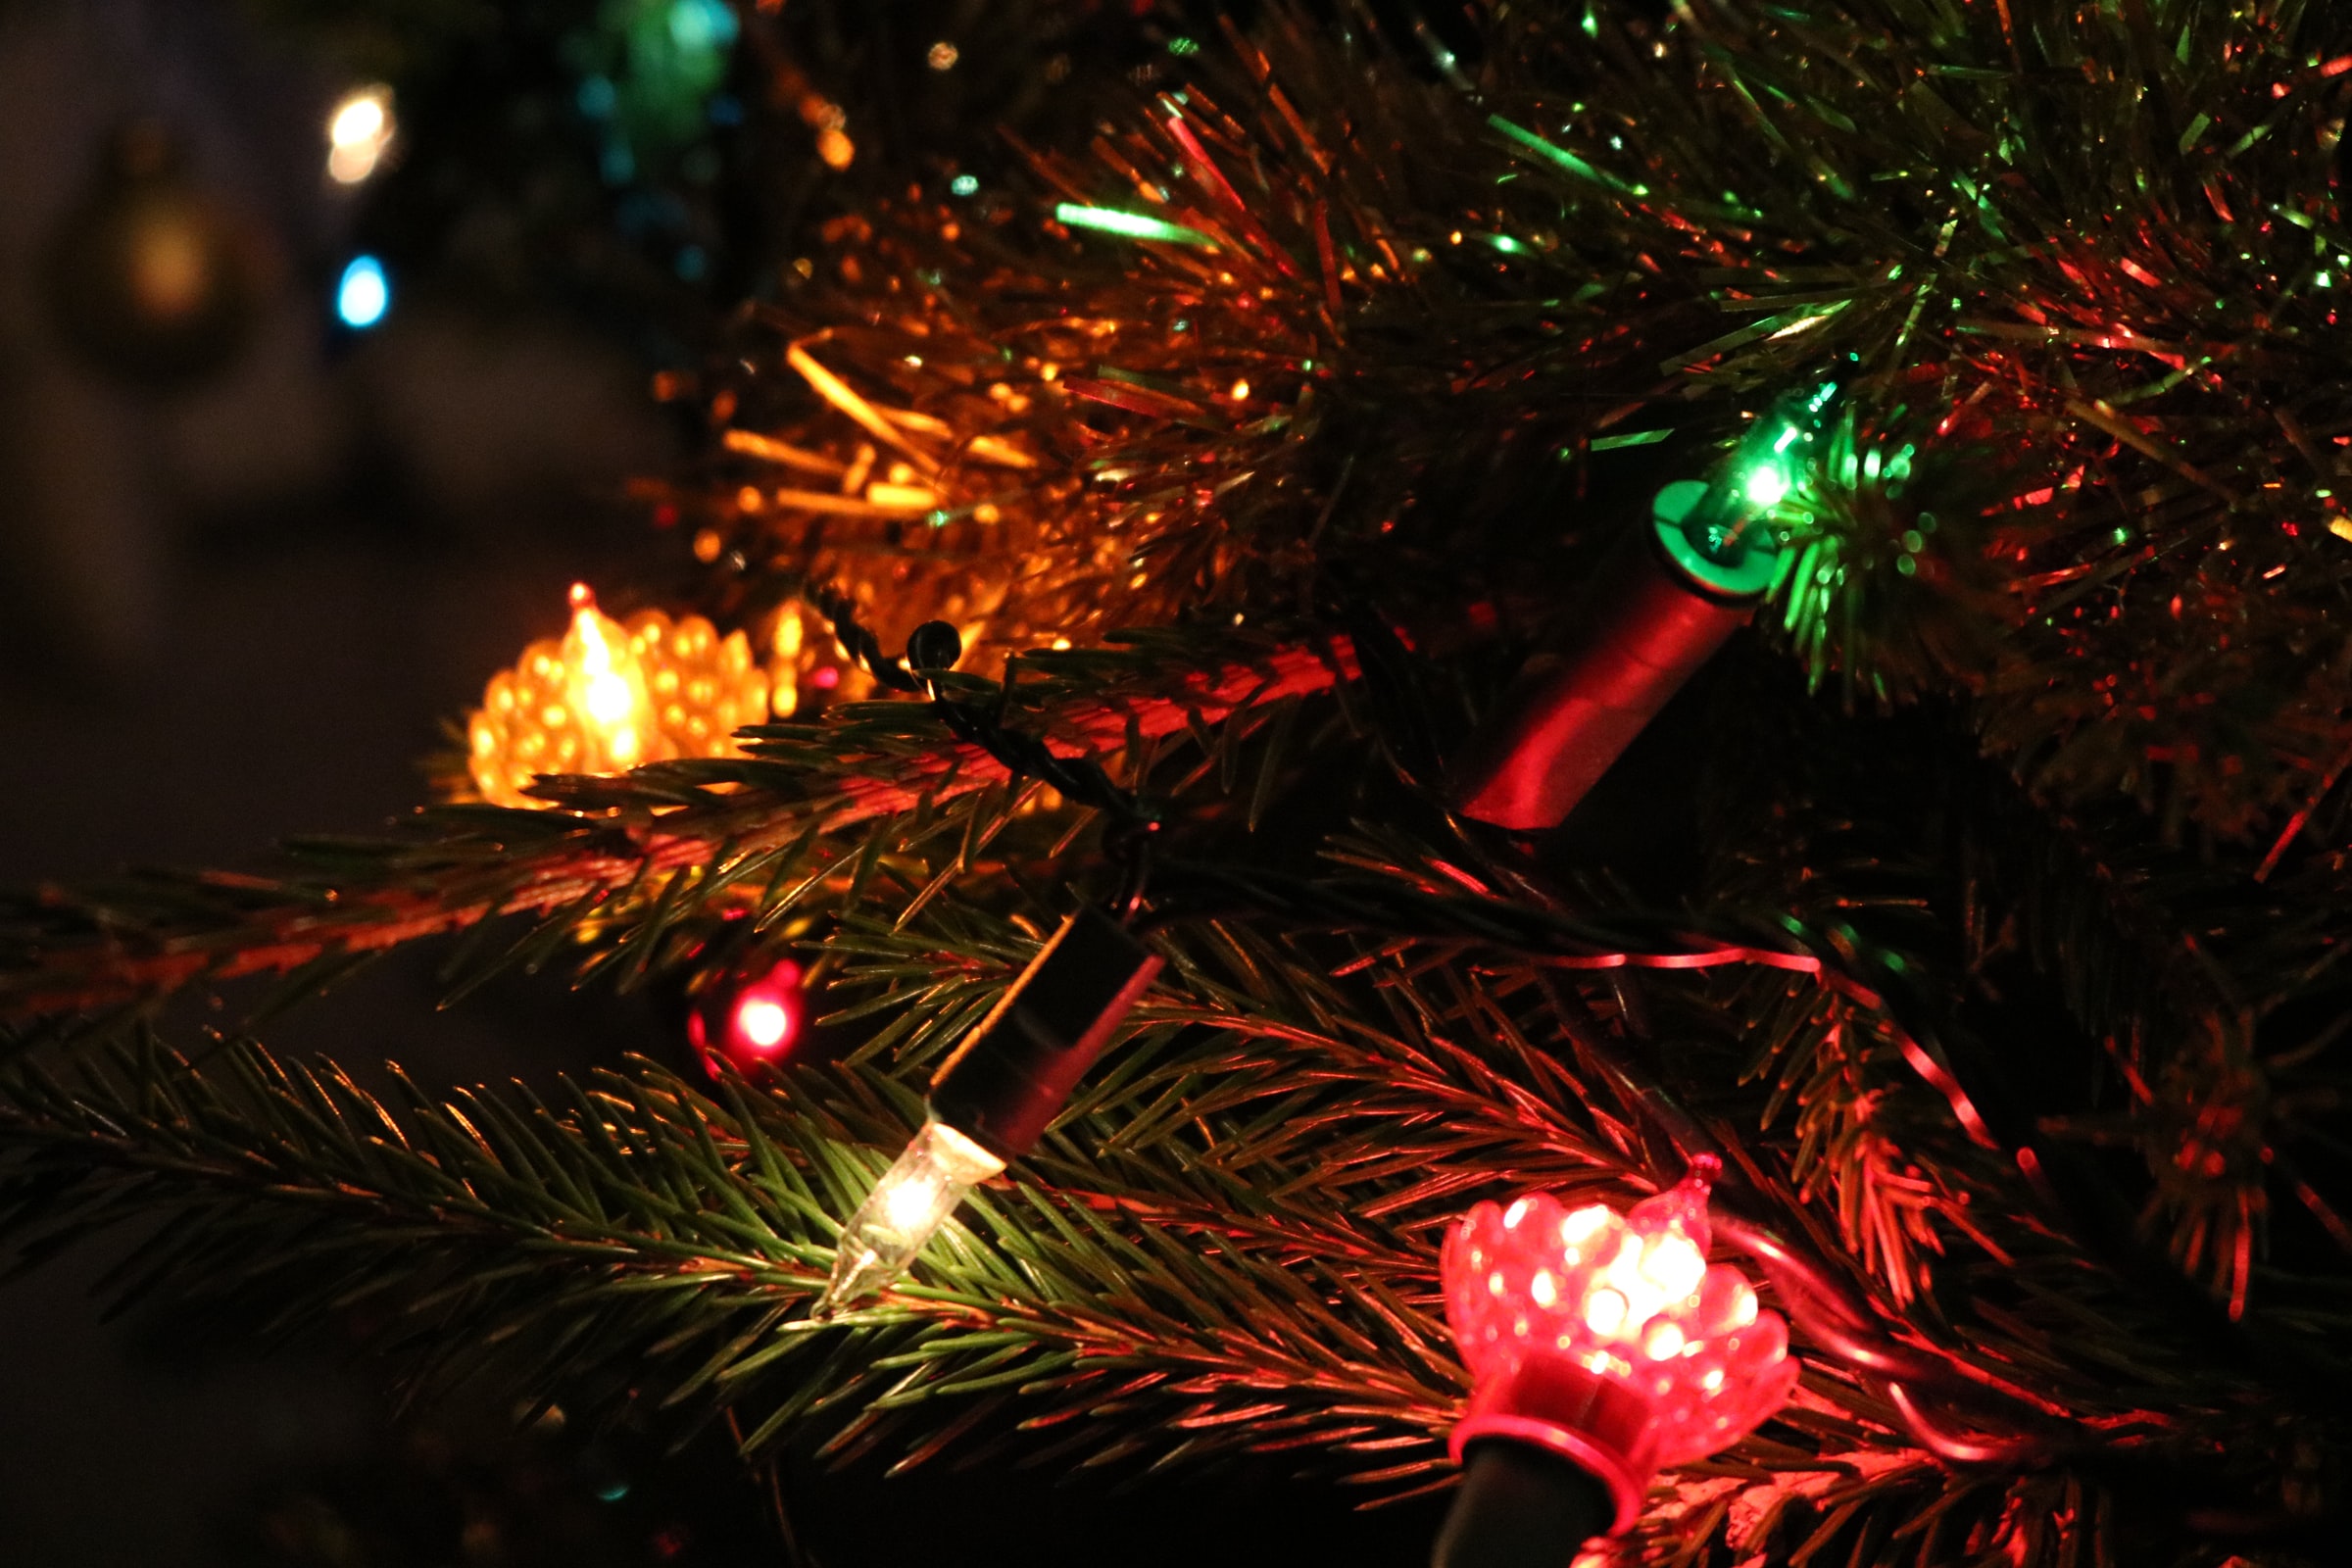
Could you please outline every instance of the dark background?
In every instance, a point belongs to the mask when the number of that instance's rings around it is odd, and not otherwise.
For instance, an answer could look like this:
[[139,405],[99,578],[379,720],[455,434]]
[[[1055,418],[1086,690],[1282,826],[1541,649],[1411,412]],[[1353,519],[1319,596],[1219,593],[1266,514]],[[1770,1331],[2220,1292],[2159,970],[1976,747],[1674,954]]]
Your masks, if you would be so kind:
[[[323,177],[325,115],[360,72],[315,37],[220,5],[86,3],[0,6],[0,880],[85,879],[126,864],[253,864],[275,836],[304,829],[371,831],[423,798],[416,762],[524,639],[561,627],[565,583],[623,560],[634,527],[611,502],[624,473],[666,462],[677,442],[649,397],[643,344],[576,307],[493,301],[395,270],[395,309],[367,337],[337,337],[327,299],[332,272],[358,245],[376,190],[340,191]],[[277,1353],[152,1312],[102,1324],[87,1290],[110,1258],[92,1251],[0,1291],[0,1562],[159,1568],[221,1561],[435,1561],[435,1556],[271,1545],[271,1515],[347,1467],[377,1468],[405,1451],[377,1378],[325,1343]],[[161,121],[185,151],[192,185],[256,241],[268,277],[240,344],[217,368],[172,385],[90,360],[59,322],[46,271],[115,127],[133,116]],[[400,1055],[438,1077],[501,1076],[612,1052],[634,1024],[610,1000],[554,1013],[502,1002],[461,1013],[435,1013],[429,962],[404,958],[284,1023],[278,1037],[359,1058]]]
[[[0,884],[94,879],[128,865],[257,866],[287,833],[373,831],[426,798],[420,762],[525,641],[561,631],[565,585],[665,569],[682,546],[626,500],[625,482],[692,452],[693,416],[656,402],[653,379],[712,352],[728,305],[792,283],[791,262],[812,225],[874,180],[997,168],[1001,120],[1049,138],[1105,74],[1148,80],[1169,32],[1141,8],[1085,4],[745,5],[717,83],[695,85],[683,117],[629,104],[632,35],[661,0],[304,4],[304,0],[15,0],[0,11]],[[827,1475],[795,1458],[771,1493],[710,1440],[669,1456],[655,1431],[600,1431],[458,1400],[401,1413],[386,1376],[328,1323],[286,1345],[154,1305],[103,1322],[90,1291],[140,1240],[121,1235],[0,1290],[0,1562],[97,1568],[777,1562],[1289,1560],[1309,1551],[1369,1562],[1424,1560],[1434,1506],[1353,1516],[1348,1499],[1270,1476],[1055,1488],[1056,1477]],[[680,1049],[676,1021],[656,1003],[513,980],[439,1012],[430,953],[405,953],[271,1026],[271,1043],[365,1061],[397,1058],[430,1081],[493,1080]],[[88,213],[106,211],[109,139],[133,122],[163,133],[179,163],[174,189],[233,240],[246,307],[219,352],[195,369],[88,342],[60,297],[59,259]],[[344,91],[380,78],[397,88],[395,158],[355,190],[324,178],[324,121]],[[366,333],[333,321],[334,277],[362,248],[385,258],[392,310]],[[838,171],[819,156],[809,97],[842,107],[858,158]],[[962,40],[955,66],[936,66],[939,40]],[[621,82],[615,111],[588,79]]]

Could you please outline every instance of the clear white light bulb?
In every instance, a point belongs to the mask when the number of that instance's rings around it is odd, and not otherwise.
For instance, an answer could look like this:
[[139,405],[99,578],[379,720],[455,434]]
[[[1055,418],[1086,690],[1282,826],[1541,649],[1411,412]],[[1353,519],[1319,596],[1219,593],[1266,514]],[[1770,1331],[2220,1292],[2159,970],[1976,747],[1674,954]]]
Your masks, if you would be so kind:
[[346,95],[331,112],[327,125],[329,177],[339,184],[352,185],[367,179],[376,170],[395,133],[390,88],[380,83],[362,87]]
[[1160,960],[1109,916],[1089,906],[1070,914],[990,1011],[946,1060],[931,1084],[928,1121],[841,1232],[831,1280],[814,1312],[821,1318],[873,1294],[906,1268],[973,1185],[1004,1170],[1006,1159],[1023,1156],[1036,1144],[1160,967]]
[[973,1186],[1005,1169],[1004,1162],[951,1126],[932,1120],[921,1130],[876,1185],[843,1230],[830,1282],[814,1310],[823,1317],[865,1298],[904,1271]]

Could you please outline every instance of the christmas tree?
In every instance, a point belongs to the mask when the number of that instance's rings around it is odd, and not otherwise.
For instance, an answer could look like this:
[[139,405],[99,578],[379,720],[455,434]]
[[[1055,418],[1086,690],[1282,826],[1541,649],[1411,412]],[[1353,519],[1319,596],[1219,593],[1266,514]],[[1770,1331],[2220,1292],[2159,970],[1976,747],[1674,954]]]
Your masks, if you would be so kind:
[[[2352,431],[2334,299],[2352,251],[2338,190],[2352,20],[2298,0],[1512,2],[1449,28],[1290,7],[1180,35],[1089,144],[1036,144],[1017,173],[952,168],[831,220],[823,253],[782,262],[698,373],[662,385],[709,425],[704,455],[643,495],[679,543],[674,575],[576,596],[571,629],[491,679],[443,792],[385,843],[299,843],[281,875],[159,877],[22,897],[5,917],[0,1213],[34,1257],[119,1218],[167,1218],[120,1287],[357,1319],[419,1373],[724,1431],[743,1458],[1054,1466],[1086,1485],[1208,1464],[1396,1501],[1472,1477],[1446,1560],[1706,1562],[2305,1563],[2342,1537],[2351,1236],[2337,1073],[2352,649],[2339,630],[2352,526],[2334,492]],[[708,1070],[630,1069],[439,1097],[382,1069],[273,1054],[267,1018],[401,944],[451,939],[452,993],[514,965],[681,993]],[[243,1029],[174,1034],[165,1004],[253,974],[279,977]]]

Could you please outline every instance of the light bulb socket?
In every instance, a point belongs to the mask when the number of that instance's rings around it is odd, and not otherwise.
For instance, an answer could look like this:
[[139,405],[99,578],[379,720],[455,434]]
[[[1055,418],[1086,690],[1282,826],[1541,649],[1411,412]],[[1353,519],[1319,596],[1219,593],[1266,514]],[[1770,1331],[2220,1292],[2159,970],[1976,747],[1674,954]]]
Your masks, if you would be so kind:
[[1586,1542],[1608,1533],[1616,1504],[1605,1486],[1582,1468],[1544,1449],[1498,1438],[1481,1442],[1468,1453],[1456,1496],[1435,1544],[1431,1568],[1566,1568]]
[[1626,535],[1606,558],[1556,642],[1532,657],[1454,774],[1452,797],[1464,815],[1517,832],[1542,832],[1559,824],[1691,675],[1748,619],[1764,583],[1736,596],[1672,555],[1669,535],[1680,538],[1664,512],[1691,498],[1662,494],[1654,522]]
[[1161,967],[1161,960],[1119,924],[1090,906],[1068,917],[1000,1001],[940,1067],[931,1085],[928,1103],[932,1117],[958,1131],[998,1157],[1008,1161],[1028,1153]]
[[1671,575],[1688,591],[1747,613],[1768,590],[1779,566],[1780,539],[1768,529],[1744,533],[1726,547],[1711,552],[1700,544],[1696,518],[1724,496],[1729,480],[1712,485],[1685,479],[1664,486],[1653,496],[1648,537]]
[[1643,1394],[1564,1356],[1533,1354],[1503,1375],[1482,1381],[1450,1439],[1450,1453],[1459,1464],[1480,1446],[1501,1442],[1532,1446],[1568,1463],[1596,1483],[1610,1497],[1613,1518],[1594,1534],[1618,1535],[1631,1528],[1642,1512],[1643,1494],[1654,1470],[1654,1405]]

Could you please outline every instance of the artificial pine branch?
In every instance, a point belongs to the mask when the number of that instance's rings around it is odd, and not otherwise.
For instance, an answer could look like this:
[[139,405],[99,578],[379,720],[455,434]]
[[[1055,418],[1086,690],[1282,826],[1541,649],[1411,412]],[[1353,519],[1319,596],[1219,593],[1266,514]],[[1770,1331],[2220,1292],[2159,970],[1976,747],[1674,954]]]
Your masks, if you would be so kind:
[[[536,1348],[591,1359],[649,1348],[683,1367],[679,1397],[721,1383],[731,1405],[757,1401],[755,1372],[826,1339],[911,1341],[895,1329],[913,1320],[940,1329],[902,1360],[923,1376],[894,1380],[882,1410],[916,1405],[915,1388],[955,1383],[984,1346],[1032,1345],[1025,1382],[1079,1361],[1090,1378],[1127,1366],[1185,1365],[1193,1417],[1204,1419],[1227,1385],[1289,1391],[1289,1408],[1326,1403],[1429,1430],[1439,1418],[1430,1395],[1380,1357],[1360,1364],[1318,1348],[1327,1315],[1286,1273],[1251,1264],[1256,1292],[1291,1302],[1291,1311],[1199,1313],[1235,1289],[1182,1238],[1229,1228],[1225,1210],[1164,1203],[1165,1219],[1111,1229],[1092,1211],[1007,1191],[1005,1209],[979,1209],[1003,1255],[965,1242],[936,1287],[913,1286],[849,1321],[729,1339],[749,1322],[772,1332],[821,1289],[830,1252],[828,1212],[877,1168],[846,1150],[844,1122],[729,1089],[725,1105],[654,1069],[567,1088],[552,1109],[529,1096],[472,1092],[436,1106],[404,1083],[390,1108],[339,1072],[287,1069],[245,1043],[223,1043],[196,1062],[129,1045],[81,1061],[69,1081],[22,1064],[12,1070],[10,1135],[22,1158],[8,1181],[6,1221],[34,1253],[147,1205],[157,1182],[170,1186],[180,1220],[161,1255],[140,1260],[142,1276],[191,1275],[213,1291],[260,1292],[285,1321],[382,1298],[416,1320],[403,1331],[440,1351],[463,1346],[525,1387],[553,1369],[530,1361]],[[1446,1377],[1442,1334],[1420,1319],[1421,1376]],[[870,1087],[841,1108],[866,1134],[887,1115]],[[872,1388],[878,1366],[859,1357],[839,1367],[853,1388]],[[1293,1262],[1320,1250],[1298,1232],[1279,1240]],[[786,1414],[816,1401],[816,1389],[790,1390]],[[1156,1276],[1164,1276],[1165,1304],[1142,1313]],[[758,1447],[782,1429],[773,1413],[750,1441]],[[543,1341],[522,1331],[535,1323],[562,1331]],[[1040,1228],[1068,1247],[1036,1246]]]
[[[764,924],[842,887],[862,852],[933,838],[986,845],[1020,805],[1004,767],[975,745],[955,741],[921,704],[859,704],[818,725],[773,725],[754,735],[750,760],[654,763],[619,779],[551,779],[558,813],[448,806],[420,811],[412,838],[381,843],[311,840],[291,847],[317,867],[287,878],[213,873],[190,878],[164,876],[83,892],[54,886],[13,904],[5,931],[14,961],[0,967],[0,1004],[17,1016],[164,994],[204,980],[281,971],[320,985],[355,958],[514,914],[535,922],[507,956],[543,962],[560,940],[591,923],[644,965],[662,928],[708,905],[749,909]],[[1114,756],[1126,767],[1148,767],[1165,744],[1200,735],[1212,744],[1220,725],[1246,735],[1275,704],[1327,689],[1353,673],[1346,643],[1323,640],[1307,650],[1224,639],[1231,662],[1201,666],[1169,657],[1169,641],[1139,638],[1135,651],[1034,657],[1011,691],[1015,710],[1076,757]]]
[[[1434,1235],[1473,1198],[1525,1185],[1626,1197],[1703,1145],[1724,1154],[1740,1222],[1811,1271],[1803,1396],[1728,1457],[1685,1470],[1627,1553],[1651,1561],[2064,1562],[2289,1554],[2340,1514],[2345,1244],[2338,1190],[2346,684],[2336,269],[2352,269],[2335,170],[2352,31],[2313,5],[1690,1],[1662,24],[1636,5],[1482,7],[1482,56],[1419,76],[1367,26],[1320,30],[1279,7],[1079,159],[1041,151],[1033,188],[894,200],[839,224],[821,282],[760,309],[704,392],[726,435],[686,498],[721,613],[837,578],[887,635],[939,615],[976,626],[980,667],[1054,636],[1080,648],[1017,662],[1008,719],[1166,802],[1152,917],[1168,975],[1053,1135],[882,1309],[821,1328],[802,1316],[842,1214],[906,1128],[911,1075],[953,1044],[1102,859],[1074,810],[1021,810],[1011,780],[914,703],[863,705],[753,736],[750,757],[549,783],[547,812],[437,811],[408,847],[333,852],[318,871],[36,899],[15,910],[0,989],[17,1010],[87,1005],[273,967],[308,985],[383,945],[516,915],[515,962],[572,950],[618,980],[710,963],[720,919],[809,912],[857,1064],[710,1099],[650,1069],[564,1093],[372,1102],[240,1044],[186,1062],[139,1045],[30,1048],[0,1078],[0,1202],[36,1250],[113,1216],[183,1215],[136,1285],[255,1290],[284,1314],[394,1300],[413,1350],[573,1381],[648,1357],[686,1407],[739,1414],[747,1445],[989,1454],[1000,1442],[1102,1463],[1270,1455],[1396,1490],[1439,1482],[1434,1439],[1461,1391],[1432,1314]],[[1456,832],[1433,799],[1445,750],[1653,485],[1701,470],[1756,407],[1827,376],[1846,392],[1825,466],[1775,516],[1787,564],[1718,732],[1690,906],[1669,910]],[[1953,1073],[2025,1091],[1972,1124]],[[1164,225],[1140,241],[1086,230],[1104,206]],[[1949,1402],[1941,1428],[1898,1408],[1899,1381]],[[1922,700],[1950,724],[1887,721],[1879,707]]]
[[[1186,1451],[1246,1446],[1261,1427],[1283,1443],[1332,1421],[1368,1446],[1402,1426],[1425,1435],[1445,1416],[1445,1385],[1400,1407],[1392,1366],[1403,1332],[1429,1375],[1443,1374],[1442,1337],[1426,1314],[1433,1260],[1427,1235],[1463,1197],[1447,1170],[1574,1187],[1632,1169],[1550,1107],[1593,1096],[1530,1041],[1496,1057],[1491,1027],[1453,1038],[1453,1025],[1494,1020],[1493,972],[1477,987],[1444,984],[1450,965],[1397,957],[1400,1027],[1359,1044],[1314,1036],[1306,997],[1287,1008],[1259,981],[1240,1021],[1231,981],[1205,981],[1205,1012],[1160,1007],[1145,1025],[1164,1032],[1151,1067],[1078,1108],[1040,1169],[1085,1173],[1086,1185],[1038,1191],[1016,1211],[980,1210],[996,1250],[952,1247],[934,1287],[909,1287],[889,1308],[932,1325],[878,1370],[922,1369],[890,1385],[881,1410],[957,1421],[918,1392],[1055,1382],[1059,1355],[1156,1370],[1182,1399]],[[194,1067],[120,1054],[102,1064],[83,1056],[71,1086],[21,1063],[10,1086],[10,1141],[25,1153],[11,1217],[74,1228],[152,1202],[146,1184],[165,1177],[188,1206],[163,1267],[265,1292],[299,1316],[314,1270],[340,1302],[429,1287],[416,1309],[432,1346],[508,1345],[527,1322],[548,1323],[561,1348],[590,1362],[661,1343],[666,1356],[713,1356],[682,1374],[690,1391],[720,1388],[764,1444],[818,1407],[846,1409],[877,1386],[873,1362],[846,1355],[809,1374],[797,1345],[834,1331],[784,1326],[818,1282],[826,1210],[844,1201],[871,1164],[841,1152],[845,1133],[896,1141],[872,1089],[811,1122],[807,1079],[788,1102],[730,1094],[726,1110],[658,1073],[611,1080],[559,1102],[561,1113],[480,1093],[442,1109],[404,1096],[396,1137],[384,1112],[342,1079],[292,1075],[241,1046]],[[1183,1123],[1138,1115],[1178,1075],[1213,1080],[1222,1092],[1191,1097]],[[1528,1125],[1433,1117],[1453,1097],[1465,1107],[1518,1103]],[[1339,1318],[1298,1292],[1299,1272],[1329,1272],[1350,1306]],[[840,1430],[846,1452],[903,1418],[869,1410]],[[812,1375],[763,1410],[762,1367]],[[1217,940],[1179,971],[1197,991],[1231,944]],[[394,1266],[381,1248],[393,1236],[450,1250]],[[1764,1471],[1816,1465],[1783,1441],[1765,1446]],[[1337,1336],[1380,1350],[1369,1364],[1316,1350]],[[1375,1472],[1396,1481],[1424,1474],[1384,1446]],[[2076,1378],[2068,1407],[2096,1408],[2097,1391]],[[1249,1042],[1281,1045],[1273,1062],[1247,1060]],[[1004,1354],[1016,1342],[1042,1347],[1037,1365]],[[1329,1213],[1362,1216],[1335,1234]],[[1266,952],[1241,970],[1267,976]]]
[[[1805,379],[1843,378],[1852,415],[1812,493],[1784,519],[1796,536],[1778,597],[1793,651],[1847,693],[1971,693],[1986,744],[2070,803],[2119,791],[2222,835],[2273,830],[2337,779],[2346,689],[2328,615],[2351,564],[2328,531],[2338,443],[2352,422],[2333,386],[2333,275],[2352,239],[2328,205],[2335,133],[2331,24],[2306,5],[2085,14],[2034,0],[1992,14],[1915,0],[1773,8],[1707,3],[1659,30],[1621,8],[1483,10],[1481,77],[1470,94],[1420,81],[1375,43],[1279,15],[1224,62],[1211,53],[1091,161],[1040,154],[1051,197],[1121,207],[1212,241],[1102,241],[1047,220],[1016,194],[885,204],[842,229],[828,275],[785,307],[789,342],[831,328],[832,369],[955,430],[982,430],[1034,460],[986,493],[996,524],[948,507],[929,542],[967,576],[991,538],[1037,572],[937,590],[920,560],[897,564],[909,604],[986,601],[1011,641],[1197,610],[1298,611],[1319,573],[1355,577],[1412,618],[1457,625],[1465,601],[1540,621],[1543,591],[1594,534],[1545,469],[1574,459],[1581,485],[1616,461],[1592,453],[1638,436],[1678,457],[1737,429],[1740,406]],[[864,548],[906,555],[908,520],[812,519],[784,503],[743,511],[720,489],[706,520],[752,559],[827,571]],[[858,433],[755,336],[723,402],[847,466]],[[1131,588],[1097,564],[1107,540],[1138,572]]]

